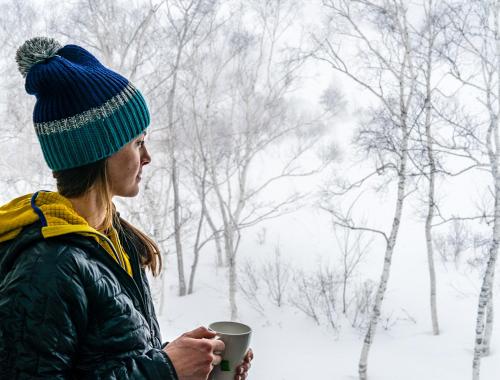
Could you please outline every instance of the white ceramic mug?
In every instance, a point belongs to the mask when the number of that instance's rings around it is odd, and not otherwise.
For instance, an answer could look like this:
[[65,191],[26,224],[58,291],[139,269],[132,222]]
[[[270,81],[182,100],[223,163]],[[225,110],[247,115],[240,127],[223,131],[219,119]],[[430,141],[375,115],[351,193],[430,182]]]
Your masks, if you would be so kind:
[[215,322],[209,325],[209,328],[213,330],[217,333],[218,338],[224,342],[225,348],[222,354],[222,361],[219,365],[215,366],[209,378],[211,380],[234,380],[236,367],[241,364],[249,347],[251,335],[252,331],[250,327],[244,324],[236,322],[223,321],[221,322]]

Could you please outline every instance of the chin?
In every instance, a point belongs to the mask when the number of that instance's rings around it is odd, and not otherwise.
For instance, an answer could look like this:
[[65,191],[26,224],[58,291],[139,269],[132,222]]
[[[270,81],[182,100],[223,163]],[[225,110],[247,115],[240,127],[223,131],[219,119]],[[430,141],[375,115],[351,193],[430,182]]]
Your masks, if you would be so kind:
[[133,197],[137,196],[139,192],[139,188],[138,188],[136,189],[135,189],[127,194],[126,196],[129,197]]
[[116,196],[125,197],[135,197],[139,192],[139,187],[137,186],[133,187],[135,188],[128,189],[124,189],[121,191],[115,193]]

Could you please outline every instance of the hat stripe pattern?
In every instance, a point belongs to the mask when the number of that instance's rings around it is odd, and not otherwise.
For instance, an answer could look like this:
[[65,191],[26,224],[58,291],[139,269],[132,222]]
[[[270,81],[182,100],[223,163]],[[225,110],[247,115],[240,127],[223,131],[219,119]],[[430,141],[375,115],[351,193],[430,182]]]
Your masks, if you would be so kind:
[[37,134],[41,144],[45,159],[52,170],[58,171],[67,168],[82,166],[110,156],[118,150],[135,136],[140,135],[149,123],[149,114],[140,92],[136,91],[134,95],[112,113],[106,113],[105,117],[90,118],[83,124],[61,124],[65,128],[59,128],[56,132]]
[[102,65],[91,53],[77,45],[67,45],[63,47],[54,40],[43,37],[36,37],[25,42],[16,55],[20,71],[26,78],[25,86],[28,93],[37,96],[33,114],[34,126],[47,164],[54,172],[86,165],[111,156],[146,129],[150,121],[149,111],[142,95],[126,78]]
[[140,95],[133,85],[129,82],[125,88],[118,94],[102,105],[81,113],[72,117],[54,121],[38,123],[35,123],[36,134],[49,135],[53,133],[58,133],[75,129],[82,128],[90,122],[100,119],[106,119],[122,107],[135,96],[140,96]]

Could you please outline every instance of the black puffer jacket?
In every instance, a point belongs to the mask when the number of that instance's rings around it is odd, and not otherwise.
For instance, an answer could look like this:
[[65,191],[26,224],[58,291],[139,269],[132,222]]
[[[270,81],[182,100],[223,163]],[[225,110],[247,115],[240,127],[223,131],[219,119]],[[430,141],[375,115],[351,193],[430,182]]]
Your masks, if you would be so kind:
[[177,376],[170,360],[162,350],[158,323],[154,313],[150,291],[145,274],[139,266],[137,244],[121,235],[121,241],[131,260],[134,276],[133,280],[94,239],[72,234],[43,240],[38,222],[25,228],[17,238],[0,245],[0,380],[27,379],[149,379],[176,380]]

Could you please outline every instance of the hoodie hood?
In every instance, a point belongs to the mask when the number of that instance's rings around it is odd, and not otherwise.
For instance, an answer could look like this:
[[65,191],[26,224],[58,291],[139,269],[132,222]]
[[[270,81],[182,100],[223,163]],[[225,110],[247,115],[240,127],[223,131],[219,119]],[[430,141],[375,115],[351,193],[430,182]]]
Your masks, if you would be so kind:
[[28,194],[15,199],[0,207],[0,244],[15,239],[25,227],[37,222],[41,223],[41,234],[45,239],[74,233],[86,236],[96,240],[103,249],[109,254],[132,276],[132,272],[129,259],[119,241],[117,232],[113,227],[107,236],[92,228],[84,218],[77,213],[68,199],[56,192],[40,191],[33,194]]

